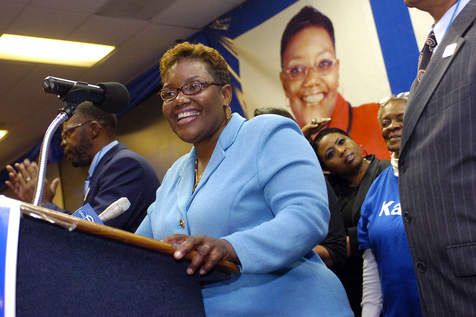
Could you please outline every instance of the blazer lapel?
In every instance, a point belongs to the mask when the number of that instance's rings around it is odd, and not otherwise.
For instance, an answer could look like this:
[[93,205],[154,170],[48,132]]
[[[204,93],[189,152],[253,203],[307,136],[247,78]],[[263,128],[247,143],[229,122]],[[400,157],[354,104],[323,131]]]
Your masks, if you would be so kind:
[[[412,111],[407,111],[405,117],[402,141],[400,153],[404,152],[405,146],[413,131],[420,117],[428,102],[449,66],[458,53],[465,41],[462,35],[470,26],[474,20],[474,3],[470,2],[461,12],[456,19],[436,51],[436,55],[432,57],[424,75],[420,83],[414,83],[412,86],[408,107]],[[454,52],[451,56],[443,57],[446,46],[456,44]]]
[[194,163],[196,155],[195,150],[196,149],[192,149],[187,158],[186,162],[183,166],[179,173],[179,178],[177,182],[177,203],[183,218],[185,216],[190,204],[192,196],[193,185],[194,181]]
[[210,177],[219,166],[226,156],[226,150],[233,144],[242,125],[245,121],[245,119],[237,114],[234,114],[230,121],[227,125],[223,130],[218,140],[215,148],[197,187],[193,195],[194,197],[199,191],[206,183]]
[[218,167],[225,157],[225,152],[218,142],[217,143],[217,144],[210,159],[202,176],[200,179],[199,183],[193,194],[193,196],[205,185],[209,178]]

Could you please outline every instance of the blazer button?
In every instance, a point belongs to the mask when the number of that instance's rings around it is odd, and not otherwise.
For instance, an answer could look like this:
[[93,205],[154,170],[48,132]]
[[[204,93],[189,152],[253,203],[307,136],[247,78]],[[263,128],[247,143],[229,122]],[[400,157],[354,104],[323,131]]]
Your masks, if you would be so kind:
[[410,214],[408,211],[404,211],[403,214],[403,216],[405,223],[410,224],[412,219],[411,215]]
[[425,273],[427,269],[427,268],[426,264],[422,261],[418,261],[416,264],[416,266],[417,270],[421,273]]

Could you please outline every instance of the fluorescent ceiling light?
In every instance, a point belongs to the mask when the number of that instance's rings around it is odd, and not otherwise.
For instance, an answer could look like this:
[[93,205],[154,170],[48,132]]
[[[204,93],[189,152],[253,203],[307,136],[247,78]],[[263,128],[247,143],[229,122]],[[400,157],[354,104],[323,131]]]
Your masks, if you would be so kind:
[[102,59],[115,49],[114,46],[52,39],[18,35],[8,34],[4,34],[0,36],[0,59],[41,63],[67,65],[86,67],[90,67]]
[[8,130],[1,130],[0,128],[0,141],[5,138],[8,133]]

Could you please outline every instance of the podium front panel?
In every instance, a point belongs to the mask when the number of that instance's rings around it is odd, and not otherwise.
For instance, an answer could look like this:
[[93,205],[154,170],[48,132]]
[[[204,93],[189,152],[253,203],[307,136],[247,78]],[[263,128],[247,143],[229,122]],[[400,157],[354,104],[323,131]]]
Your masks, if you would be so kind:
[[175,261],[171,256],[152,251],[78,231],[69,231],[61,227],[24,216],[21,220],[18,251],[16,305],[17,316],[201,316],[205,316],[199,282],[196,276],[191,277],[185,274],[187,263]]

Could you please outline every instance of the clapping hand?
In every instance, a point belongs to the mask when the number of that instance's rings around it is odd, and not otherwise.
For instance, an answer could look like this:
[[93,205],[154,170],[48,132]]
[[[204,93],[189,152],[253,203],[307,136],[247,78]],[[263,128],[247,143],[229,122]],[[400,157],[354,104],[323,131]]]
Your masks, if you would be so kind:
[[[18,199],[27,202],[32,202],[33,200],[38,177],[38,165],[34,162],[30,162],[27,158],[21,163],[15,163],[14,167],[7,164],[6,169],[9,175],[9,179],[5,183],[6,185]],[[46,189],[44,193],[44,200],[51,202],[56,192],[57,187],[59,183],[59,178],[55,178],[48,186],[46,179]]]
[[239,262],[236,254],[231,244],[227,241],[223,239],[218,239],[206,236],[190,236],[177,234],[166,237],[164,240],[165,242],[173,245],[176,249],[174,256],[175,259],[180,260],[193,251],[191,262],[187,269],[187,274],[192,275],[198,270],[199,270],[200,275],[204,275],[214,268],[216,264],[223,260],[227,260],[235,263]]

